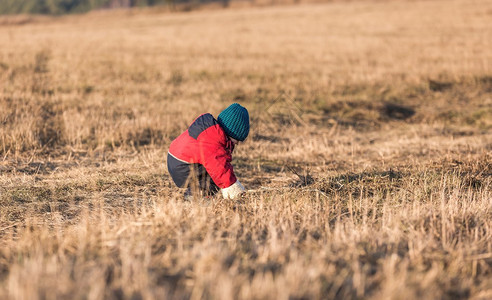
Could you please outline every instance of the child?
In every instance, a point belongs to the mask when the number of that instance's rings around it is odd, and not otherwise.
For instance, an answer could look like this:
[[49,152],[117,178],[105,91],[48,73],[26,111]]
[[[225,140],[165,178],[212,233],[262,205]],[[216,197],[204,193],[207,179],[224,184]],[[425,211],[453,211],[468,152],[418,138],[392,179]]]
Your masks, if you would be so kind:
[[[246,108],[238,104],[234,103],[221,112],[216,120],[210,113],[200,115],[190,126],[190,127],[171,143],[167,158],[168,170],[175,184],[179,187],[188,187],[185,197],[190,194],[190,183],[194,189],[198,188],[202,194],[213,195],[220,190],[225,199],[236,199],[245,189],[235,176],[231,162],[231,156],[235,146],[239,141],[244,141],[249,133],[249,114]],[[196,183],[196,187],[192,185]]]

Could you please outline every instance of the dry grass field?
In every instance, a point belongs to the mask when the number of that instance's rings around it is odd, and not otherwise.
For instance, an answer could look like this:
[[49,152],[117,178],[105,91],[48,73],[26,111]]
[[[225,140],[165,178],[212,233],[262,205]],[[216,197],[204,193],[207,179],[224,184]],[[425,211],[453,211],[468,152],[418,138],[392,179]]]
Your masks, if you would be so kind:
[[[54,17],[17,16],[0,18],[0,299],[492,299],[492,1],[483,0],[437,0],[433,1],[357,1],[173,13],[151,10],[96,12],[78,16]],[[232,102],[240,102],[250,110],[252,128],[249,138],[236,149],[233,162],[237,175],[250,192],[240,201],[182,201],[181,192],[172,185],[164,162],[169,144],[201,113],[217,114]]]

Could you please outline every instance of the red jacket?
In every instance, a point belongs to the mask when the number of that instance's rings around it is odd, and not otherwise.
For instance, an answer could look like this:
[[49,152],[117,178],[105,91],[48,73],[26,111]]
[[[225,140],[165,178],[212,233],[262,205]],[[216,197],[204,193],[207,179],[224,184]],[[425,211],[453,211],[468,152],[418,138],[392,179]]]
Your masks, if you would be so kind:
[[210,176],[216,185],[221,188],[227,188],[236,182],[236,178],[231,163],[234,144],[226,134],[217,121],[211,114],[207,113],[200,116],[191,124],[189,128],[172,142],[169,149],[169,153],[176,158],[188,164],[198,163],[204,166]]

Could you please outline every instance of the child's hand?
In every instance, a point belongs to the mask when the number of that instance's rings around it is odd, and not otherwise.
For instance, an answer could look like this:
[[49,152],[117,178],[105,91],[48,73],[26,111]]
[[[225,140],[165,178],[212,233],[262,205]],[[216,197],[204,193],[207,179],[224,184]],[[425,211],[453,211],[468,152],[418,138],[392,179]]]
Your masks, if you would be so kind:
[[227,188],[222,189],[222,194],[224,199],[237,199],[241,194],[245,192],[245,189],[243,185],[237,180],[234,184]]

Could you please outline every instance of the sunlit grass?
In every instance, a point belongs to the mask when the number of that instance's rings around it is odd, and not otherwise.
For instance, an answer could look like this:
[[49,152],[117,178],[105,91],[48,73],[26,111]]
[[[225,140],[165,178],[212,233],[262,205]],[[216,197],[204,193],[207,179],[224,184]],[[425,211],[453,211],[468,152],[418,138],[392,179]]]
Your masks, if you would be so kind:
[[[96,12],[85,15],[55,18],[27,17],[0,19],[0,241],[0,298],[23,299],[85,298],[300,299],[366,298],[381,299],[486,299],[491,297],[492,201],[492,99],[490,1],[371,1],[175,13],[145,11]],[[169,144],[198,115],[207,111],[216,114],[233,102],[240,102],[250,110],[252,129],[249,138],[235,150],[233,164],[240,180],[251,192],[238,202],[221,200],[185,202],[166,172],[165,158]]]

